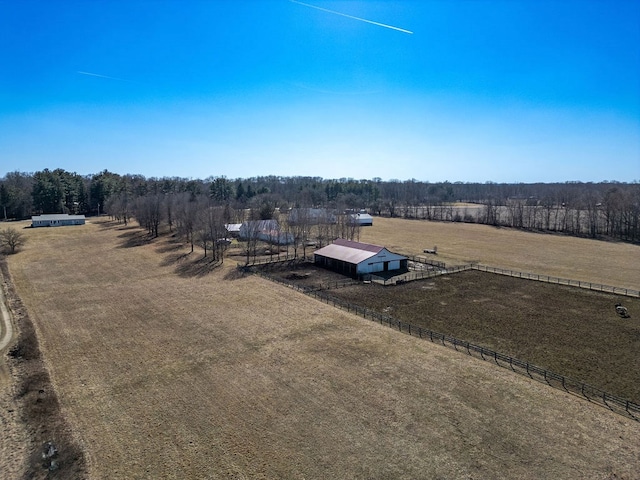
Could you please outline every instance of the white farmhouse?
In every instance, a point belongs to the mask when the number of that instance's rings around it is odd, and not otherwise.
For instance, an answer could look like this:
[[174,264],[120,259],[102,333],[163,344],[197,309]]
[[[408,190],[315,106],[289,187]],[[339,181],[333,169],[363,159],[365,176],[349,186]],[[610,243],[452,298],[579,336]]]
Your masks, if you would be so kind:
[[314,264],[354,277],[366,274],[399,270],[406,270],[408,258],[388,251],[385,247],[341,239],[337,239],[333,243],[315,251],[314,258]]

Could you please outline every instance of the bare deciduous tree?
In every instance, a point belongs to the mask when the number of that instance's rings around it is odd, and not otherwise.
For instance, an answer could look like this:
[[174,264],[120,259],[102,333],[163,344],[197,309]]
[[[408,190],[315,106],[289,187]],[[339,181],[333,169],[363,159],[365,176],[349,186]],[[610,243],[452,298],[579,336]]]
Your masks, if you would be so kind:
[[198,205],[190,193],[186,192],[177,196],[175,202],[175,221],[178,234],[184,236],[191,246],[191,252],[194,252],[194,246],[196,233],[198,210]]
[[14,254],[21,247],[25,244],[26,240],[24,234],[12,228],[7,228],[0,231],[0,244],[7,253]]

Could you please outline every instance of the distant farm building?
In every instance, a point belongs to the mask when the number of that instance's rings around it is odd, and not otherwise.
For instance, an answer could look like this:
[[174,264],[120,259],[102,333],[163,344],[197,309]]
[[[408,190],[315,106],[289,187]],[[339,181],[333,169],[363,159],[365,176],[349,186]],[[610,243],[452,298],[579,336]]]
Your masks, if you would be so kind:
[[337,218],[335,212],[324,208],[296,208],[289,211],[288,222],[292,225],[303,224],[307,225],[330,224],[337,224]]
[[361,213],[350,214],[349,221],[353,224],[360,226],[373,226],[373,218],[369,213],[359,212]]
[[408,261],[406,257],[388,251],[385,247],[341,239],[337,239],[331,244],[319,249],[314,252],[314,264],[354,277],[373,273],[406,270]]
[[229,236],[236,238],[240,236],[240,229],[242,225],[241,223],[235,223],[233,224],[225,224],[225,228]]
[[275,220],[270,220],[248,221],[243,223],[239,229],[239,237],[243,240],[259,240],[273,244],[282,245],[288,245],[294,243],[294,239],[293,234],[281,231],[279,223]]
[[85,225],[85,215],[53,214],[43,214],[45,215],[32,216],[32,227],[47,227],[58,226],[81,225]]

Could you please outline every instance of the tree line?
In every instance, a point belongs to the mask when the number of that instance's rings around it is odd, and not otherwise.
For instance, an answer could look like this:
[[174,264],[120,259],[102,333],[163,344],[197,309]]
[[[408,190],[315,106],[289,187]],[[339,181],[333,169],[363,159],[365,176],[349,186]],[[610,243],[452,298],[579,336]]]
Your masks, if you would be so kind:
[[[588,183],[578,182],[522,184],[445,182],[430,183],[425,181],[339,178],[266,176],[232,179],[220,176],[203,179],[189,179],[176,177],[146,178],[141,175],[121,175],[105,170],[97,174],[83,176],[60,169],[32,173],[10,172],[0,179],[0,215],[5,219],[24,219],[34,214],[59,213],[94,215],[106,213],[125,223],[134,217],[153,234],[157,234],[161,224],[184,231],[194,245],[203,240],[191,232],[193,211],[204,211],[205,204],[221,222],[234,223],[252,219],[269,219],[292,208],[325,208],[337,212],[365,209],[374,215],[440,221],[476,223],[640,243],[640,182],[610,182]],[[217,235],[218,225],[210,229],[210,235]]]

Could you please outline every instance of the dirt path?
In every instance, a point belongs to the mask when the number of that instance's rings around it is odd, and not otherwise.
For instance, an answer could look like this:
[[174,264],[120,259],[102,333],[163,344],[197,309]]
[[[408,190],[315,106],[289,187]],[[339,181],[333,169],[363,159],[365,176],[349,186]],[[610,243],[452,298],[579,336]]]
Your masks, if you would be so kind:
[[0,353],[4,352],[5,348],[9,345],[13,337],[13,327],[8,309],[7,308],[3,289],[0,288]]
[[0,433],[0,471],[5,478],[19,478],[24,475],[26,460],[28,455],[27,448],[28,441],[26,430],[19,418],[19,410],[14,398],[13,392],[15,381],[6,362],[6,352],[14,338],[14,329],[10,314],[8,309],[4,291],[4,280],[0,274],[1,283],[0,288]]

